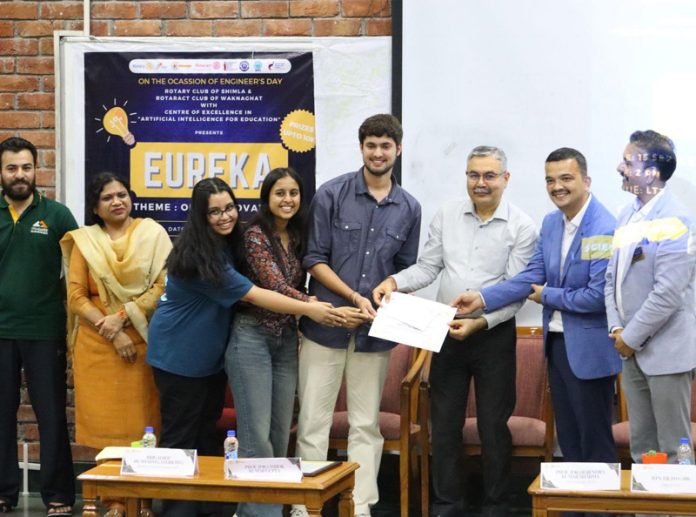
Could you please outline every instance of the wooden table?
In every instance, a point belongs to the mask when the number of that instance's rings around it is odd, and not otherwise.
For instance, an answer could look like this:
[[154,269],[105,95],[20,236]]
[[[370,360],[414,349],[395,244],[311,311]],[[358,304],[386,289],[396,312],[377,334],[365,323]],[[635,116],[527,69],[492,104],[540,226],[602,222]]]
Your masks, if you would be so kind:
[[304,504],[307,508],[309,515],[319,517],[324,502],[340,493],[339,512],[340,517],[353,517],[354,508],[352,495],[358,463],[345,462],[314,477],[306,477],[299,483],[264,482],[225,480],[223,476],[223,457],[199,457],[199,474],[193,478],[163,478],[120,475],[120,461],[108,461],[89,470],[78,476],[82,483],[83,503],[83,517],[98,517],[97,499],[121,498],[126,500],[126,517],[138,517],[141,499],[164,499],[227,502],[250,502],[284,504]]
[[662,494],[635,492],[631,492],[630,488],[631,472],[624,469],[621,474],[621,491],[585,491],[549,490],[540,488],[540,474],[527,489],[532,498],[533,517],[542,517],[562,511],[585,512],[629,513],[687,515],[696,515],[696,494]]

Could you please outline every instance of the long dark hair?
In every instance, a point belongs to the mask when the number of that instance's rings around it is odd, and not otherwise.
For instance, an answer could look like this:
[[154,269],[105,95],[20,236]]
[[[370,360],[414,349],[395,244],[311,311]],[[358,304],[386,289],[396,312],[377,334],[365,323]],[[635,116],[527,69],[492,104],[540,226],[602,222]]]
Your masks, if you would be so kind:
[[259,225],[271,244],[275,260],[285,275],[287,273],[283,267],[282,252],[275,236],[275,216],[270,212],[269,201],[275,183],[282,178],[290,177],[298,184],[300,195],[300,206],[298,212],[289,220],[287,228],[291,243],[293,246],[292,250],[298,258],[302,258],[306,248],[306,204],[304,198],[304,191],[302,179],[293,168],[275,168],[265,177],[260,190],[260,206],[258,211],[249,222],[249,226],[254,225]]
[[98,174],[91,180],[86,190],[86,222],[89,224],[97,224],[103,228],[104,222],[100,216],[95,212],[99,204],[100,196],[102,191],[106,185],[114,181],[120,183],[128,191],[129,197],[131,194],[130,184],[128,180],[117,175],[111,172],[106,171]]
[[209,226],[207,214],[211,195],[227,192],[235,204],[236,199],[229,185],[219,178],[207,178],[198,182],[193,189],[191,204],[187,220],[181,233],[174,243],[173,249],[167,260],[168,272],[173,276],[186,279],[200,279],[219,286],[222,282],[225,269],[231,258],[238,267],[242,242],[240,225],[236,223],[230,235],[224,237],[219,235]]

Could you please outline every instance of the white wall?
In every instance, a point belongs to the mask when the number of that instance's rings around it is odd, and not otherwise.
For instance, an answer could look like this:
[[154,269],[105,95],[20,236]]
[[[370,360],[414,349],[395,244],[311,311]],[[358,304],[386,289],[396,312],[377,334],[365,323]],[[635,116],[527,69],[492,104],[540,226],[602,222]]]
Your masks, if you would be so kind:
[[[497,145],[506,150],[512,175],[506,196],[540,223],[544,214],[554,208],[546,195],[543,180],[543,163],[550,151],[563,146],[578,148],[587,157],[593,192],[613,213],[633,198],[620,190],[621,181],[615,169],[631,131],[651,128],[671,136],[677,147],[678,169],[669,184],[688,205],[696,206],[696,2],[687,0],[437,0],[433,2],[404,1],[403,112],[404,129],[403,185],[421,201],[424,211],[424,236],[429,222],[441,202],[465,192],[465,157],[475,145]],[[539,313],[527,304],[517,324],[538,324]]]

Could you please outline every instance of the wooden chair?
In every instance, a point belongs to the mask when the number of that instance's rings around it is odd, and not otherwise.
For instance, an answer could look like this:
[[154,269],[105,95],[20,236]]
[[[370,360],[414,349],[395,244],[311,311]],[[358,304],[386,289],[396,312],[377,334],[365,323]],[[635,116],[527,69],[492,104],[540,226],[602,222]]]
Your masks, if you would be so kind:
[[[512,435],[513,445],[513,456],[528,457],[539,457],[546,461],[552,461],[553,457],[555,431],[553,410],[549,389],[542,333],[540,328],[518,327],[517,331],[516,368],[516,387],[517,397],[515,409],[508,423]],[[464,450],[468,455],[481,455],[481,444],[477,428],[474,386],[472,381],[467,406],[467,415],[462,431]],[[423,373],[424,382],[422,384],[421,422],[429,417],[429,392],[430,356]]]
[[[547,462],[552,461],[554,446],[554,416],[548,384],[548,378],[542,333],[540,328],[518,327],[517,332],[516,359],[516,405],[512,415],[507,423],[512,435],[513,447],[513,456],[528,457],[541,457]],[[477,427],[475,393],[475,387],[472,379],[467,406],[467,414],[463,429],[464,450],[469,455],[481,455],[481,443]]]
[[[421,516],[428,517],[429,470],[427,417],[422,421],[423,410],[419,408],[421,402],[419,389],[423,369],[428,352],[403,345],[399,345],[392,350],[380,410],[380,429],[384,439],[384,453],[398,453],[400,457],[400,505],[401,517],[407,517],[409,513],[409,497],[411,482],[420,470]],[[347,450],[348,424],[345,385],[342,385],[336,404],[330,435],[329,448],[337,450]]]
[[630,443],[630,434],[625,396],[621,387],[621,373],[618,373],[616,383],[616,416],[617,422],[612,427],[612,432],[619,460],[623,463],[631,464]]
[[[616,383],[617,403],[617,422],[612,427],[612,431],[619,459],[624,463],[630,464],[632,460],[630,450],[630,426],[628,417],[626,400],[621,384],[622,374],[618,374]],[[691,426],[692,448],[696,448],[696,380],[692,383],[691,400]]]

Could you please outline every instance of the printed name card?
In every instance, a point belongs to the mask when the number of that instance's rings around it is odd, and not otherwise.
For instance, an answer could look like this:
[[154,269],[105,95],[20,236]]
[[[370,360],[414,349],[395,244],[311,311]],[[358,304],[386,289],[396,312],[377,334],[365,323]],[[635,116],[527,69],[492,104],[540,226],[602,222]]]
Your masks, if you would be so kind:
[[541,488],[544,489],[589,491],[620,490],[621,486],[621,467],[619,463],[570,462],[563,462],[559,463],[541,463]]
[[162,448],[126,448],[123,454],[121,469],[121,475],[128,475],[162,477],[192,477],[198,472],[197,455],[197,450]]
[[663,493],[667,494],[676,493],[683,493],[692,494],[696,493],[696,466],[692,465],[658,464],[633,464],[631,471],[631,491],[636,492],[642,492]]
[[251,481],[296,482],[301,482],[303,478],[300,461],[300,458],[241,458],[228,464],[226,468],[229,469],[230,478],[234,480]]

